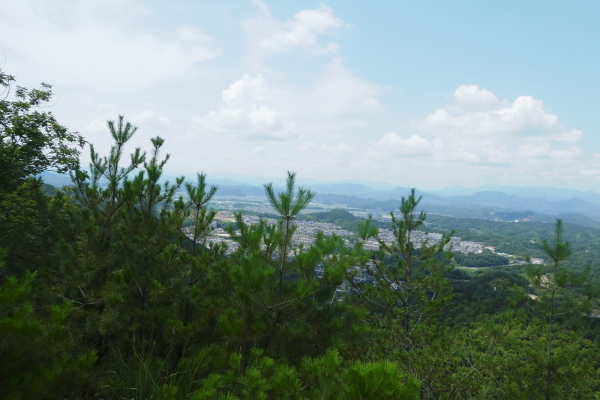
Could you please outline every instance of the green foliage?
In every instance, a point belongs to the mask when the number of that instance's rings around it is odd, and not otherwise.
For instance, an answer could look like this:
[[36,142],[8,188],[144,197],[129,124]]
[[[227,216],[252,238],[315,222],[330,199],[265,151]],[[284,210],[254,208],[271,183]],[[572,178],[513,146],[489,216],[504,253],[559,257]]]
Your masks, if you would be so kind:
[[[137,357],[132,366],[124,364],[123,371],[116,375],[105,395],[112,397],[139,399],[167,399],[171,400],[188,399],[202,400],[215,399],[238,399],[242,400],[265,399],[335,399],[358,400],[371,399],[416,400],[419,396],[419,382],[403,373],[392,362],[355,362],[346,364],[336,351],[328,351],[318,358],[304,357],[298,366],[291,365],[282,359],[278,360],[265,356],[262,350],[252,349],[245,361],[241,355],[233,353],[229,358],[222,356],[222,348],[207,348],[188,355],[173,374],[167,374],[164,365],[157,359]],[[212,370],[207,374],[206,364],[211,364]],[[248,365],[243,371],[238,368],[240,364]],[[133,381],[125,382],[126,377],[135,377]]]
[[[432,395],[445,385],[438,369],[434,371],[427,359],[433,355],[430,351],[446,347],[443,336],[444,326],[440,324],[438,315],[451,298],[449,282],[444,276],[451,270],[450,261],[452,254],[444,250],[448,244],[452,233],[446,234],[438,244],[430,245],[427,241],[417,248],[411,239],[412,232],[424,224],[426,217],[425,212],[416,212],[421,198],[416,199],[414,189],[409,196],[401,200],[399,217],[391,213],[394,242],[390,245],[379,239],[380,251],[374,255],[367,266],[368,274],[373,277],[373,284],[367,284],[361,293],[372,312],[370,322],[373,328],[373,346],[372,353],[375,359],[392,359],[401,364],[408,371],[423,381],[423,395]],[[361,239],[365,240],[378,233],[371,225],[371,217],[359,229]],[[390,265],[384,262],[386,254],[390,254],[395,262]]]
[[[440,310],[449,299],[448,282],[443,276],[452,268],[448,266],[451,255],[443,250],[449,241],[450,235],[446,235],[440,243],[435,245],[424,244],[417,249],[411,239],[411,233],[424,223],[426,217],[425,213],[416,214],[416,208],[420,200],[415,198],[414,190],[408,198],[402,198],[400,209],[401,214],[398,219],[392,212],[393,233],[395,239],[391,246],[380,240],[381,251],[373,258],[367,270],[374,278],[374,284],[366,288],[365,295],[378,305],[378,310],[384,310],[385,319],[400,321],[406,334],[416,325],[435,321],[430,317]],[[377,231],[369,227],[370,218],[360,229],[361,234],[365,239]],[[392,266],[383,263],[383,257],[386,253],[391,255],[395,262]]]
[[[544,391],[546,399],[555,398],[558,389],[555,380],[561,363],[569,361],[569,352],[558,358],[553,352],[553,342],[556,336],[555,329],[556,318],[567,314],[589,310],[592,301],[600,296],[600,287],[589,283],[590,268],[579,274],[567,271],[560,263],[571,255],[570,244],[564,240],[563,225],[562,220],[557,218],[552,242],[545,239],[542,242],[542,248],[551,262],[548,268],[544,265],[530,265],[527,271],[528,277],[534,286],[544,293],[536,305],[544,314],[547,319],[547,332],[545,336],[546,347],[545,356],[546,378]],[[576,296],[571,289],[586,283],[583,297]]]
[[521,293],[526,293],[529,289],[527,279],[517,273],[502,271],[495,268],[490,268],[483,271],[479,271],[471,276],[468,280],[458,280],[452,282],[454,297],[453,301],[447,306],[444,313],[446,320],[453,324],[459,324],[470,323],[482,314],[494,314],[516,306],[515,293],[517,287]]
[[306,214],[298,216],[298,220],[331,223],[341,227],[343,229],[353,232],[357,232],[360,223],[362,219],[354,216],[346,210],[339,209],[335,209],[330,211]]
[[[455,230],[456,234],[464,240],[482,242],[495,247],[497,251],[523,257],[527,256],[546,259],[547,255],[540,244],[543,239],[552,240],[552,230],[549,223],[526,221],[516,223],[512,222],[494,221],[477,218],[456,218],[439,215],[431,215],[428,220],[430,227],[446,230]],[[564,223],[563,227],[572,244],[572,256],[563,262],[565,266],[572,270],[582,271],[589,266],[593,266],[592,273],[597,280],[600,276],[600,270],[596,267],[600,258],[600,229],[596,228]]]
[[[77,354],[73,347],[75,344],[64,324],[71,310],[70,305],[65,303],[56,304],[38,311],[32,302],[36,274],[27,273],[20,279],[9,275],[0,286],[0,367],[0,397],[4,399],[60,399],[69,393],[75,394],[84,387],[87,372],[96,358],[93,352]],[[3,263],[0,258],[0,268]]]
[[507,257],[502,256],[498,255],[486,250],[479,254],[470,254],[454,253],[454,259],[457,264],[468,267],[488,267],[493,266],[508,265],[509,261]]
[[342,368],[342,360],[336,352],[328,351],[324,356],[314,359],[305,358],[302,365],[303,375],[311,389],[309,398],[338,399],[418,399],[420,386],[417,380],[401,372],[396,364],[388,361],[380,362],[356,362]]
[[[263,220],[254,225],[245,224],[241,213],[235,214],[237,231],[232,225],[228,230],[234,240],[239,243],[239,248],[232,258],[234,262],[230,276],[233,292],[237,300],[234,307],[221,317],[221,328],[233,333],[233,327],[241,327],[237,332],[237,340],[241,341],[243,355],[252,347],[262,348],[270,355],[279,357],[283,356],[295,359],[307,354],[318,354],[337,337],[330,329],[344,323],[340,318],[346,307],[333,301],[337,287],[344,281],[347,269],[351,267],[353,258],[339,236],[327,237],[321,233],[311,248],[293,247],[291,242],[296,228],[293,222],[314,196],[312,192],[302,189],[295,190],[295,174],[289,172],[285,191],[275,195],[271,184],[265,185],[266,196],[279,215],[276,224],[269,224]],[[316,273],[317,268],[323,270],[320,278]]]
[[50,103],[52,96],[51,85],[42,83],[41,88],[29,90],[19,86],[15,88],[12,100],[8,100],[12,83],[16,81],[14,77],[6,74],[0,70],[0,103],[0,192],[14,190],[25,177],[37,174],[46,170],[53,169],[60,173],[66,172],[77,163],[79,153],[77,146],[83,146],[84,140],[79,134],[70,132],[63,126],[58,123],[51,112],[41,112],[36,109]]
[[[540,332],[547,323],[522,309],[516,312],[507,311],[482,322],[473,323],[468,330],[473,350],[483,356],[477,367],[478,398],[503,398],[526,399],[538,398],[571,399],[594,398],[597,393],[599,383],[594,354],[597,350],[597,344],[582,337],[580,332],[563,330],[555,335],[552,347],[555,362],[552,368],[552,381],[548,387],[547,374],[546,343],[540,339]],[[492,346],[480,346],[492,342]]]
[[[107,157],[100,157],[91,146],[91,162],[89,171],[76,170],[71,174],[76,187],[74,194],[76,200],[86,212],[85,228],[73,242],[64,244],[62,249],[65,261],[61,272],[67,279],[63,286],[63,296],[76,304],[82,304],[87,309],[77,315],[78,323],[86,332],[86,342],[97,350],[101,358],[110,356],[108,343],[136,343],[136,352],[144,353],[152,340],[168,356],[170,368],[176,368],[186,343],[193,343],[207,336],[216,323],[212,310],[220,307],[219,285],[213,285],[219,266],[224,263],[222,246],[203,247],[215,214],[206,210],[206,204],[216,192],[216,187],[207,188],[204,175],[198,175],[197,185],[186,183],[187,200],[175,197],[185,178],[177,178],[175,184],[160,183],[163,168],[170,156],[160,159],[159,154],[164,141],[158,137],[151,139],[152,149],[149,156],[139,148],[135,150],[126,166],[121,166],[124,146],[137,129],[120,117],[117,123],[109,122],[108,127],[115,142]],[[184,220],[192,220],[192,225],[184,229]]]

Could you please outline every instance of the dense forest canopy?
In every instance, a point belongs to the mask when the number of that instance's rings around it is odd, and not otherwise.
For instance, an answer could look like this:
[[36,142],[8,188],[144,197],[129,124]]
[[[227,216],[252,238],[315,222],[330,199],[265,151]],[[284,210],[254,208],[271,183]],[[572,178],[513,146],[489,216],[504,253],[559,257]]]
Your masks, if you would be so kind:
[[507,257],[499,255],[492,253],[489,250],[479,254],[470,254],[454,253],[454,259],[457,264],[468,267],[487,267],[505,265],[509,265],[509,260]]
[[[204,174],[163,183],[163,171],[170,155],[162,154],[163,138],[152,138],[147,149],[124,154],[124,147],[138,129],[121,117],[106,124],[113,141],[109,155],[98,154],[90,143],[91,165],[83,169],[78,159],[84,140],[58,123],[50,112],[39,107],[53,98],[49,84],[33,90],[13,86],[15,78],[0,72],[0,86],[15,93],[0,100],[0,377],[0,397],[8,399],[547,399],[591,399],[600,396],[599,320],[589,315],[596,309],[600,291],[584,261],[597,252],[598,237],[592,227],[575,232],[558,220],[555,225],[539,223],[505,225],[481,220],[480,229],[460,224],[460,220],[421,213],[415,191],[401,200],[387,225],[334,210],[322,216],[300,215],[315,194],[296,185],[294,173],[288,173],[286,187],[280,193],[267,183],[263,192],[276,215],[252,224],[239,212],[225,230],[236,248],[210,240],[217,212],[206,205],[218,192]],[[501,250],[526,250],[547,260],[543,265],[490,267],[470,274],[452,268],[457,264],[504,265],[504,258],[490,253],[474,256],[453,254],[448,247],[453,234],[487,242]],[[351,246],[337,235],[317,234],[311,245],[297,245],[292,241],[299,219],[327,219],[357,232]],[[50,169],[71,174],[72,186],[50,188],[34,175]],[[433,228],[445,233],[439,241],[417,244],[409,239],[414,232]],[[393,242],[381,239],[379,228],[391,228]],[[379,250],[366,250],[366,242],[379,244]]]
[[[486,245],[495,247],[496,251],[515,255],[548,259],[540,244],[542,240],[551,238],[553,233],[552,224],[541,222],[516,222],[494,221],[478,218],[456,218],[439,215],[428,215],[428,226],[442,230],[454,230],[456,235],[463,239],[486,243]],[[570,269],[581,271],[590,266],[597,266],[600,258],[600,229],[596,228],[564,223],[565,233],[573,247],[573,254],[563,262]],[[597,267],[593,273],[597,278],[600,271]]]

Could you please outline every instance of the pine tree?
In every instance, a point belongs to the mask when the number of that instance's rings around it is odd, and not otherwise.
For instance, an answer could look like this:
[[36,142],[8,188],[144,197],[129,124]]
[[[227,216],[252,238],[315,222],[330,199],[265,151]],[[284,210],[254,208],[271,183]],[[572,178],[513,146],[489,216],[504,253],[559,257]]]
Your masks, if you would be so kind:
[[76,395],[84,388],[89,370],[97,357],[93,352],[86,351],[78,353],[77,343],[73,340],[73,336],[65,322],[72,308],[68,302],[47,303],[36,307],[34,303],[36,292],[40,291],[37,273],[26,273],[20,278],[12,276],[3,277],[1,273],[5,268],[4,262],[5,252],[0,252],[0,279],[0,300],[0,365],[0,398],[16,400],[23,399],[61,399],[70,394]]
[[[231,226],[228,230],[234,240],[240,245],[233,258],[234,263],[230,276],[236,306],[223,315],[221,322],[224,329],[236,335],[245,356],[251,348],[257,347],[265,350],[267,354],[278,357],[285,356],[296,359],[303,355],[323,353],[326,345],[336,338],[336,332],[324,327],[341,323],[339,317],[344,306],[335,301],[336,290],[343,282],[347,269],[352,266],[353,261],[341,238],[336,236],[327,237],[321,232],[309,248],[293,245],[293,237],[296,230],[295,219],[314,197],[314,193],[302,188],[295,190],[295,173],[288,173],[285,191],[276,194],[271,183],[265,186],[265,192],[271,206],[279,218],[272,224],[262,219],[254,225],[246,223],[241,213],[235,213],[236,226]],[[323,272],[319,278],[316,273],[316,268],[321,268]]]
[[[442,377],[448,372],[443,365],[431,362],[432,358],[437,358],[436,353],[450,353],[449,344],[444,337],[446,326],[440,322],[440,313],[451,298],[450,282],[444,277],[452,268],[448,265],[452,255],[447,249],[451,234],[445,234],[438,243],[431,244],[425,241],[418,247],[413,239],[413,232],[425,223],[426,213],[416,211],[421,198],[417,198],[414,189],[408,197],[402,197],[398,216],[391,212],[394,242],[388,243],[378,237],[378,230],[372,226],[371,217],[359,228],[362,241],[375,237],[379,241],[380,250],[374,254],[365,268],[368,275],[372,277],[373,283],[357,288],[366,300],[365,304],[371,311],[370,323],[373,329],[371,357],[380,360],[393,359],[400,363],[405,370],[423,380],[422,390],[425,394],[437,397],[436,391],[445,390],[444,385],[451,384]],[[386,263],[390,256],[393,261]]]
[[[549,265],[529,265],[527,275],[533,286],[541,292],[540,301],[533,302],[537,309],[542,312],[546,319],[545,350],[545,360],[544,395],[545,399],[562,398],[565,389],[569,386],[569,382],[561,375],[559,362],[565,362],[564,353],[561,361],[554,356],[555,340],[558,334],[556,327],[558,319],[565,316],[580,314],[589,310],[593,300],[600,297],[600,287],[590,282],[590,267],[586,268],[582,273],[576,273],[568,270],[562,265],[563,261],[571,255],[570,243],[564,240],[564,227],[562,219],[556,219],[554,238],[550,241],[544,239],[541,246],[550,261]],[[582,293],[577,293],[576,289],[582,287]]]
[[[200,338],[199,330],[204,330],[204,336],[209,335],[208,320],[216,324],[217,315],[207,316],[206,308],[220,302],[216,284],[209,292],[216,297],[206,304],[206,293],[214,268],[223,258],[223,248],[217,245],[207,250],[203,244],[215,214],[206,210],[206,204],[216,192],[216,186],[207,191],[205,175],[199,175],[197,185],[186,183],[188,200],[176,197],[184,181],[183,177],[177,178],[175,184],[161,182],[164,167],[170,156],[159,157],[164,140],[158,137],[151,139],[152,149],[149,155],[137,148],[131,156],[129,164],[122,167],[123,149],[137,129],[119,116],[119,121],[107,123],[115,143],[107,157],[100,157],[91,145],[91,162],[89,171],[78,169],[71,174],[76,187],[74,195],[76,200],[87,212],[85,227],[74,242],[63,246],[65,261],[63,271],[68,278],[65,283],[64,297],[86,308],[79,314],[85,331],[84,340],[97,351],[101,358],[109,354],[112,343],[125,348],[131,347],[132,343],[139,347],[136,351],[160,350],[162,356],[169,355],[172,369],[180,361],[186,343]],[[184,226],[191,223],[191,240],[187,238]]]

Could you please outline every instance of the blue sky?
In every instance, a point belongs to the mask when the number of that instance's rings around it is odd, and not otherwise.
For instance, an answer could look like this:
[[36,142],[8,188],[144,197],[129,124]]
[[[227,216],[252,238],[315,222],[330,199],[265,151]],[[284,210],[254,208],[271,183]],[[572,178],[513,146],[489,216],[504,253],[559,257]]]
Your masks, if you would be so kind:
[[306,1],[118,1],[0,0],[0,49],[6,71],[17,76],[19,84],[31,87],[43,82],[52,83],[58,100],[51,110],[72,130],[77,130],[104,152],[110,145],[105,122],[122,114],[141,128],[131,146],[148,147],[149,138],[158,135],[166,139],[165,151],[171,154],[167,173],[190,175],[202,170],[215,177],[250,175],[281,179],[287,170],[297,171],[300,178],[328,181],[367,180],[430,189],[456,185],[545,185],[598,191],[600,175],[600,137],[597,126],[600,55],[598,49],[600,2],[513,1],[387,2],[334,1],[321,3]]

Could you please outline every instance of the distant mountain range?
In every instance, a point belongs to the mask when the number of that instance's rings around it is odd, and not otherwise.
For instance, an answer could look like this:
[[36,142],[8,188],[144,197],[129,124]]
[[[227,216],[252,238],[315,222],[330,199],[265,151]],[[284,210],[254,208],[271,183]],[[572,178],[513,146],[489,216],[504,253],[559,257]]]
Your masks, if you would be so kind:
[[[478,188],[453,187],[431,191],[417,191],[417,195],[424,196],[421,205],[426,211],[440,213],[453,216],[474,217],[507,220],[551,220],[556,217],[562,217],[575,223],[591,226],[600,226],[600,193],[592,191],[583,192],[578,190],[546,187],[502,187],[487,186]],[[411,188],[401,187],[388,188],[385,184],[378,183],[370,186],[364,183],[316,183],[306,180],[304,186],[318,193],[315,200],[325,203],[344,204],[350,207],[376,209],[391,211],[397,209],[401,198],[410,195]],[[234,179],[221,178],[208,182],[218,184],[219,188],[218,195],[244,196],[264,196],[264,188],[259,185],[243,183]],[[45,173],[41,175],[47,183],[58,187],[71,183],[67,176],[50,173]]]
[[[567,198],[568,194],[580,194],[585,193],[566,189],[542,188],[539,193],[550,193],[553,200],[540,196],[520,196],[497,191],[480,191],[465,195],[439,195],[440,191],[432,192],[417,191],[417,195],[423,196],[421,204],[424,210],[454,216],[510,220],[552,221],[556,216],[577,224],[591,226],[600,226],[600,194],[593,192],[585,192],[588,201],[580,197]],[[312,184],[307,187],[317,193],[315,200],[324,203],[343,204],[350,207],[376,209],[392,211],[397,209],[401,198],[410,195],[411,188],[397,187],[387,190],[375,190],[363,184],[347,184]],[[221,185],[218,194],[242,196],[247,195],[260,196],[264,193],[262,188],[248,185]],[[528,188],[524,193],[535,194],[534,188]],[[515,193],[520,188],[512,188]]]
[[[600,193],[592,191],[585,192],[572,189],[568,189],[547,187],[504,187],[486,186],[475,188],[464,188],[455,186],[454,187],[438,190],[421,191],[421,195],[432,197],[452,198],[455,197],[465,197],[481,193],[492,192],[512,196],[527,198],[542,198],[546,200],[554,201],[569,200],[574,198],[578,198],[600,206]],[[307,185],[317,193],[336,194],[363,197],[369,197],[378,200],[398,199],[410,193],[410,189],[405,187],[400,186],[385,190],[376,190],[364,184],[334,184],[319,184]]]
[[600,205],[600,193],[593,191],[580,191],[572,189],[558,188],[539,186],[524,186],[520,187],[502,186],[483,186],[475,188],[464,188],[459,186],[455,186],[439,190],[434,190],[429,192],[442,196],[466,196],[480,192],[492,191],[522,197],[541,197],[552,201],[567,200],[573,198],[579,198],[595,204]]
[[472,194],[468,196],[456,196],[423,198],[425,203],[464,206],[485,206],[522,211],[531,210],[540,213],[552,214],[565,213],[579,213],[588,216],[593,216],[600,215],[600,205],[589,202],[578,197],[556,201],[548,200],[542,197],[523,197],[512,195],[508,195],[502,192],[494,191],[486,191]]

